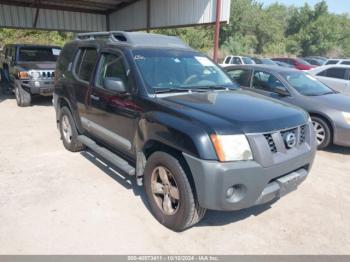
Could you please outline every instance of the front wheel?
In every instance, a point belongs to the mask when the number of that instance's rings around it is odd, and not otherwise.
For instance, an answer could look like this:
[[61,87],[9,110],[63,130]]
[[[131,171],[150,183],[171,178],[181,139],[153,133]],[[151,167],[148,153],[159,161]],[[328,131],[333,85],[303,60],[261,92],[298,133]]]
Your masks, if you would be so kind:
[[26,107],[31,105],[31,94],[22,88],[21,83],[20,83],[17,81],[15,81],[14,88],[15,95],[16,99],[17,105],[21,107]]
[[165,152],[155,152],[148,158],[144,173],[144,184],[146,193],[151,210],[156,219],[162,224],[168,228],[175,231],[182,231],[191,226],[199,222],[205,215],[206,209],[200,207],[186,174],[179,160],[173,156]]
[[322,118],[316,117],[311,117],[315,132],[316,136],[316,140],[318,149],[320,149],[325,148],[329,146],[331,142],[331,130],[328,124]]

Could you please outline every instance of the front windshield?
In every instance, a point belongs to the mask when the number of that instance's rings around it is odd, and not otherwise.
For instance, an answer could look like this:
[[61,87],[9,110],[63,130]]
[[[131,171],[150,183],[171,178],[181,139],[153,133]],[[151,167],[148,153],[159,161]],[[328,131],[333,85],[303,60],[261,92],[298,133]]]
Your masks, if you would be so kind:
[[61,50],[60,48],[52,47],[21,47],[19,50],[19,61],[28,62],[56,62]]
[[242,58],[245,64],[254,64],[254,62],[251,58],[247,57],[244,57]]
[[133,51],[135,62],[141,74],[147,85],[155,91],[159,90],[176,89],[188,89],[222,87],[233,88],[238,87],[222,70],[206,57],[198,53],[185,51],[163,50],[143,49]]
[[335,93],[332,90],[322,83],[315,78],[307,74],[300,72],[286,72],[288,73],[284,73],[284,77],[297,91],[303,95],[310,96],[315,96],[328,94]]

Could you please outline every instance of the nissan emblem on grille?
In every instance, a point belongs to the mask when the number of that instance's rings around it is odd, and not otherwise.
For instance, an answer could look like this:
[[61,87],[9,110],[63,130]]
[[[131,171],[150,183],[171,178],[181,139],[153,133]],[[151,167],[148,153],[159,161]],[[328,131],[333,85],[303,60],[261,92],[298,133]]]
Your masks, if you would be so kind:
[[287,133],[286,133],[284,137],[284,138],[285,143],[288,149],[292,148],[296,145],[297,141],[295,133],[291,132]]

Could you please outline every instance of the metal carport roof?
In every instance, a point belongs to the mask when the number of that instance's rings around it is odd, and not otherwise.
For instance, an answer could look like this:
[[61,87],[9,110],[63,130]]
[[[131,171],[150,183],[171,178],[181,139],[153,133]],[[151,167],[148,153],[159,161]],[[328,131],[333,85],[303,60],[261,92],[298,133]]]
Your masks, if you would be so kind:
[[[91,31],[126,30],[144,30],[155,28],[193,25],[214,23],[216,20],[216,6],[217,0],[0,0],[0,27],[40,29],[70,31]],[[230,0],[221,0],[220,22],[228,22],[230,11]]]

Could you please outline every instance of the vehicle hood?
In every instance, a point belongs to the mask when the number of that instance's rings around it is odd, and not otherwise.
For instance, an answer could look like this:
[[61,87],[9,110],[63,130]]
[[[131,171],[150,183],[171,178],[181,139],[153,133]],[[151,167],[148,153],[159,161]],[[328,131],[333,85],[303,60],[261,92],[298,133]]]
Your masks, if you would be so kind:
[[210,127],[219,133],[226,134],[232,134],[234,129],[235,132],[252,133],[271,132],[269,131],[284,129],[304,124],[307,120],[307,114],[301,109],[291,105],[247,91],[239,90],[233,91],[217,91],[202,93],[195,93],[172,96],[161,98],[167,106],[182,112],[183,114],[190,115],[189,119],[195,119],[201,123]]
[[26,70],[55,70],[56,64],[55,62],[20,62],[19,61],[18,66],[21,67]]
[[350,96],[345,95],[340,93],[325,95],[322,96],[308,97],[311,103],[314,103],[324,107],[325,108],[330,108],[338,110],[345,112],[350,112]]

